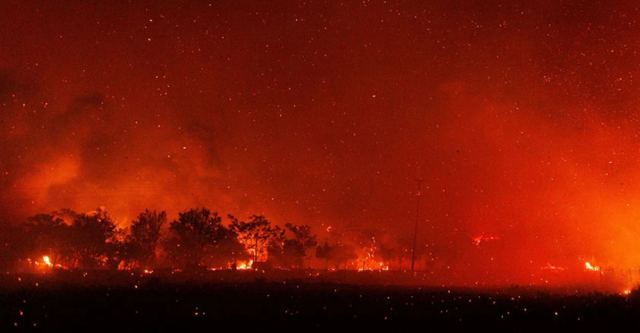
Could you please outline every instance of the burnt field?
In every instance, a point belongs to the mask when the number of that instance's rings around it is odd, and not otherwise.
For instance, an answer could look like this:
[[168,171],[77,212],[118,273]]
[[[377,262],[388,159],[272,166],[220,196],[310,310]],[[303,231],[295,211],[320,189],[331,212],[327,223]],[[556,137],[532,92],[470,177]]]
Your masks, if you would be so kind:
[[424,325],[469,329],[481,326],[513,329],[517,331],[570,327],[586,329],[622,324],[640,327],[640,298],[633,294],[628,296],[570,290],[545,290],[513,287],[502,289],[479,289],[385,285],[372,274],[363,276],[356,273],[321,277],[290,276],[286,279],[270,277],[253,272],[210,272],[192,276],[181,275],[109,274],[103,275],[98,271],[49,276],[33,275],[26,276],[3,275],[0,290],[0,332],[29,330],[58,332],[120,329],[150,331],[173,331],[188,328],[205,328],[210,331],[223,326],[245,327],[256,325],[280,326],[284,323],[320,328],[339,325],[414,325],[416,321]]

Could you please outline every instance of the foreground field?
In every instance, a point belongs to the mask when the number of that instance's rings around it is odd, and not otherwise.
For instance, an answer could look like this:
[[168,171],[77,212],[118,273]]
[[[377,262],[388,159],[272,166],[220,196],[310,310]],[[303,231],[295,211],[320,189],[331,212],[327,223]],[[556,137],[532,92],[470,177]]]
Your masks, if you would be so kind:
[[564,290],[558,291],[515,288],[489,290],[433,288],[414,286],[385,285],[379,281],[375,283],[348,284],[338,280],[296,277],[274,279],[249,272],[232,272],[198,276],[164,276],[137,274],[122,274],[103,276],[96,272],[51,276],[28,275],[24,276],[5,275],[0,286],[0,332],[30,330],[62,332],[106,330],[169,331],[201,327],[211,331],[222,326],[246,327],[257,323],[279,326],[284,320],[290,324],[304,321],[304,327],[321,327],[343,325],[413,325],[418,321],[425,327],[445,326],[470,329],[485,326],[513,329],[519,331],[539,330],[543,327],[559,329],[569,327],[588,329],[623,324],[638,328],[640,320],[640,299],[634,295],[625,296]]

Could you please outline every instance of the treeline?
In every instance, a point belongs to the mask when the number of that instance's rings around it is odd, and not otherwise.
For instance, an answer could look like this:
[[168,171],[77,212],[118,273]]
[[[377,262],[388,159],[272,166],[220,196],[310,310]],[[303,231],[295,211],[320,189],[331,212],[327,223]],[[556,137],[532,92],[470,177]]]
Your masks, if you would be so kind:
[[237,269],[238,265],[271,268],[300,269],[305,267],[305,260],[314,256],[327,267],[340,267],[357,258],[353,247],[340,243],[330,244],[326,241],[320,244],[308,225],[287,224],[282,227],[274,224],[264,216],[254,215],[245,221],[229,214],[226,221],[217,213],[204,208],[181,211],[175,220],[169,222],[164,211],[145,210],[126,228],[119,228],[103,208],[89,213],[80,213],[67,209],[33,216],[24,223],[16,225],[0,224],[0,265],[4,270],[21,269],[35,264],[68,269],[148,269],[163,268],[189,270],[206,268],[213,269]]

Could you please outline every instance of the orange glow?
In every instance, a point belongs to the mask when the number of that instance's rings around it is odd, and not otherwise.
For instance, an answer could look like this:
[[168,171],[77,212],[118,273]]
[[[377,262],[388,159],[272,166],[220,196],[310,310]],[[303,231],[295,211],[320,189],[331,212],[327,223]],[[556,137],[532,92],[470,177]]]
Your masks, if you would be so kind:
[[356,269],[360,272],[367,271],[389,271],[389,265],[383,262],[369,262],[365,261],[358,265],[360,266]]
[[566,268],[561,266],[556,266],[549,263],[541,268],[543,269],[541,270],[557,272],[562,272],[566,270]]
[[369,245],[360,249],[360,253],[357,260],[354,263],[358,271],[389,271],[389,265],[378,257],[378,249],[377,242],[375,237],[371,237]]
[[52,187],[64,184],[75,178],[79,172],[79,163],[76,159],[68,157],[57,157],[45,163],[37,166],[33,166],[33,171],[19,181],[18,187],[26,195],[34,199],[34,203],[40,204],[44,204],[49,200],[47,191]]
[[[82,212],[104,205],[123,229],[144,209],[166,210],[169,224],[184,208],[201,207],[238,216],[265,215],[276,224],[303,223],[311,226],[319,241],[354,245],[340,262],[342,269],[363,270],[406,269],[411,261],[439,282],[472,285],[478,281],[505,285],[538,283],[540,274],[600,285],[600,274],[634,272],[612,291],[618,292],[640,281],[640,146],[638,100],[640,69],[637,65],[639,13],[633,0],[591,6],[557,1],[500,7],[499,13],[469,1],[455,6],[432,1],[402,1],[367,7],[356,1],[334,6],[308,1],[304,6],[259,6],[250,10],[239,5],[206,6],[203,2],[178,8],[166,0],[122,5],[117,0],[109,10],[97,10],[90,5],[41,7],[38,1],[0,1],[4,14],[0,23],[0,46],[12,52],[0,52],[0,185],[0,224],[18,224],[30,216],[67,207]],[[42,246],[25,253],[24,266],[30,269],[81,265],[60,245]],[[236,269],[249,269],[269,260],[267,252],[245,245],[256,262],[238,262]],[[311,248],[304,264],[330,268],[336,263],[316,258]],[[374,234],[390,251],[377,251],[360,241]],[[230,258],[214,263],[227,270]],[[418,177],[425,183],[415,192]]]
[[497,236],[480,234],[480,235],[473,237],[472,238],[472,244],[477,247],[479,247],[481,244],[482,243],[490,241],[495,241],[501,239]]
[[584,265],[585,265],[585,269],[589,271],[593,271],[596,272],[601,270],[602,269],[598,266],[592,265],[590,262],[586,261]]
[[48,255],[44,255],[42,258],[42,262],[47,266],[49,267],[53,267],[53,265],[51,261],[49,256]]
[[253,264],[253,260],[249,260],[247,261],[238,261],[237,264],[236,269],[239,270],[248,270],[252,269]]

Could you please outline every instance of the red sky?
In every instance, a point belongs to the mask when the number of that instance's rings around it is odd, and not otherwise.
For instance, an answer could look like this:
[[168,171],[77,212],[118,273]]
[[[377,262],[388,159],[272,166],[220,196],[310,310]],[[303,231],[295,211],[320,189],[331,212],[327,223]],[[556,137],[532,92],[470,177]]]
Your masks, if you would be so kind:
[[[635,1],[596,4],[574,1],[463,1],[344,1],[271,2],[255,1],[135,1],[74,1],[52,2],[6,0],[0,5],[0,205],[4,221],[18,221],[31,214],[67,207],[82,211],[104,206],[123,223],[145,208],[165,209],[171,214],[188,207],[205,206],[223,213],[264,213],[278,223],[305,223],[314,226],[323,239],[327,225],[352,237],[373,234],[389,243],[406,243],[413,226],[416,178],[424,179],[419,244],[428,244],[437,265],[454,267],[460,279],[534,279],[545,264],[573,268],[590,259],[605,266],[630,268],[640,266],[640,150],[638,101],[640,89],[640,9]],[[474,246],[471,238],[482,234],[499,238]]]

